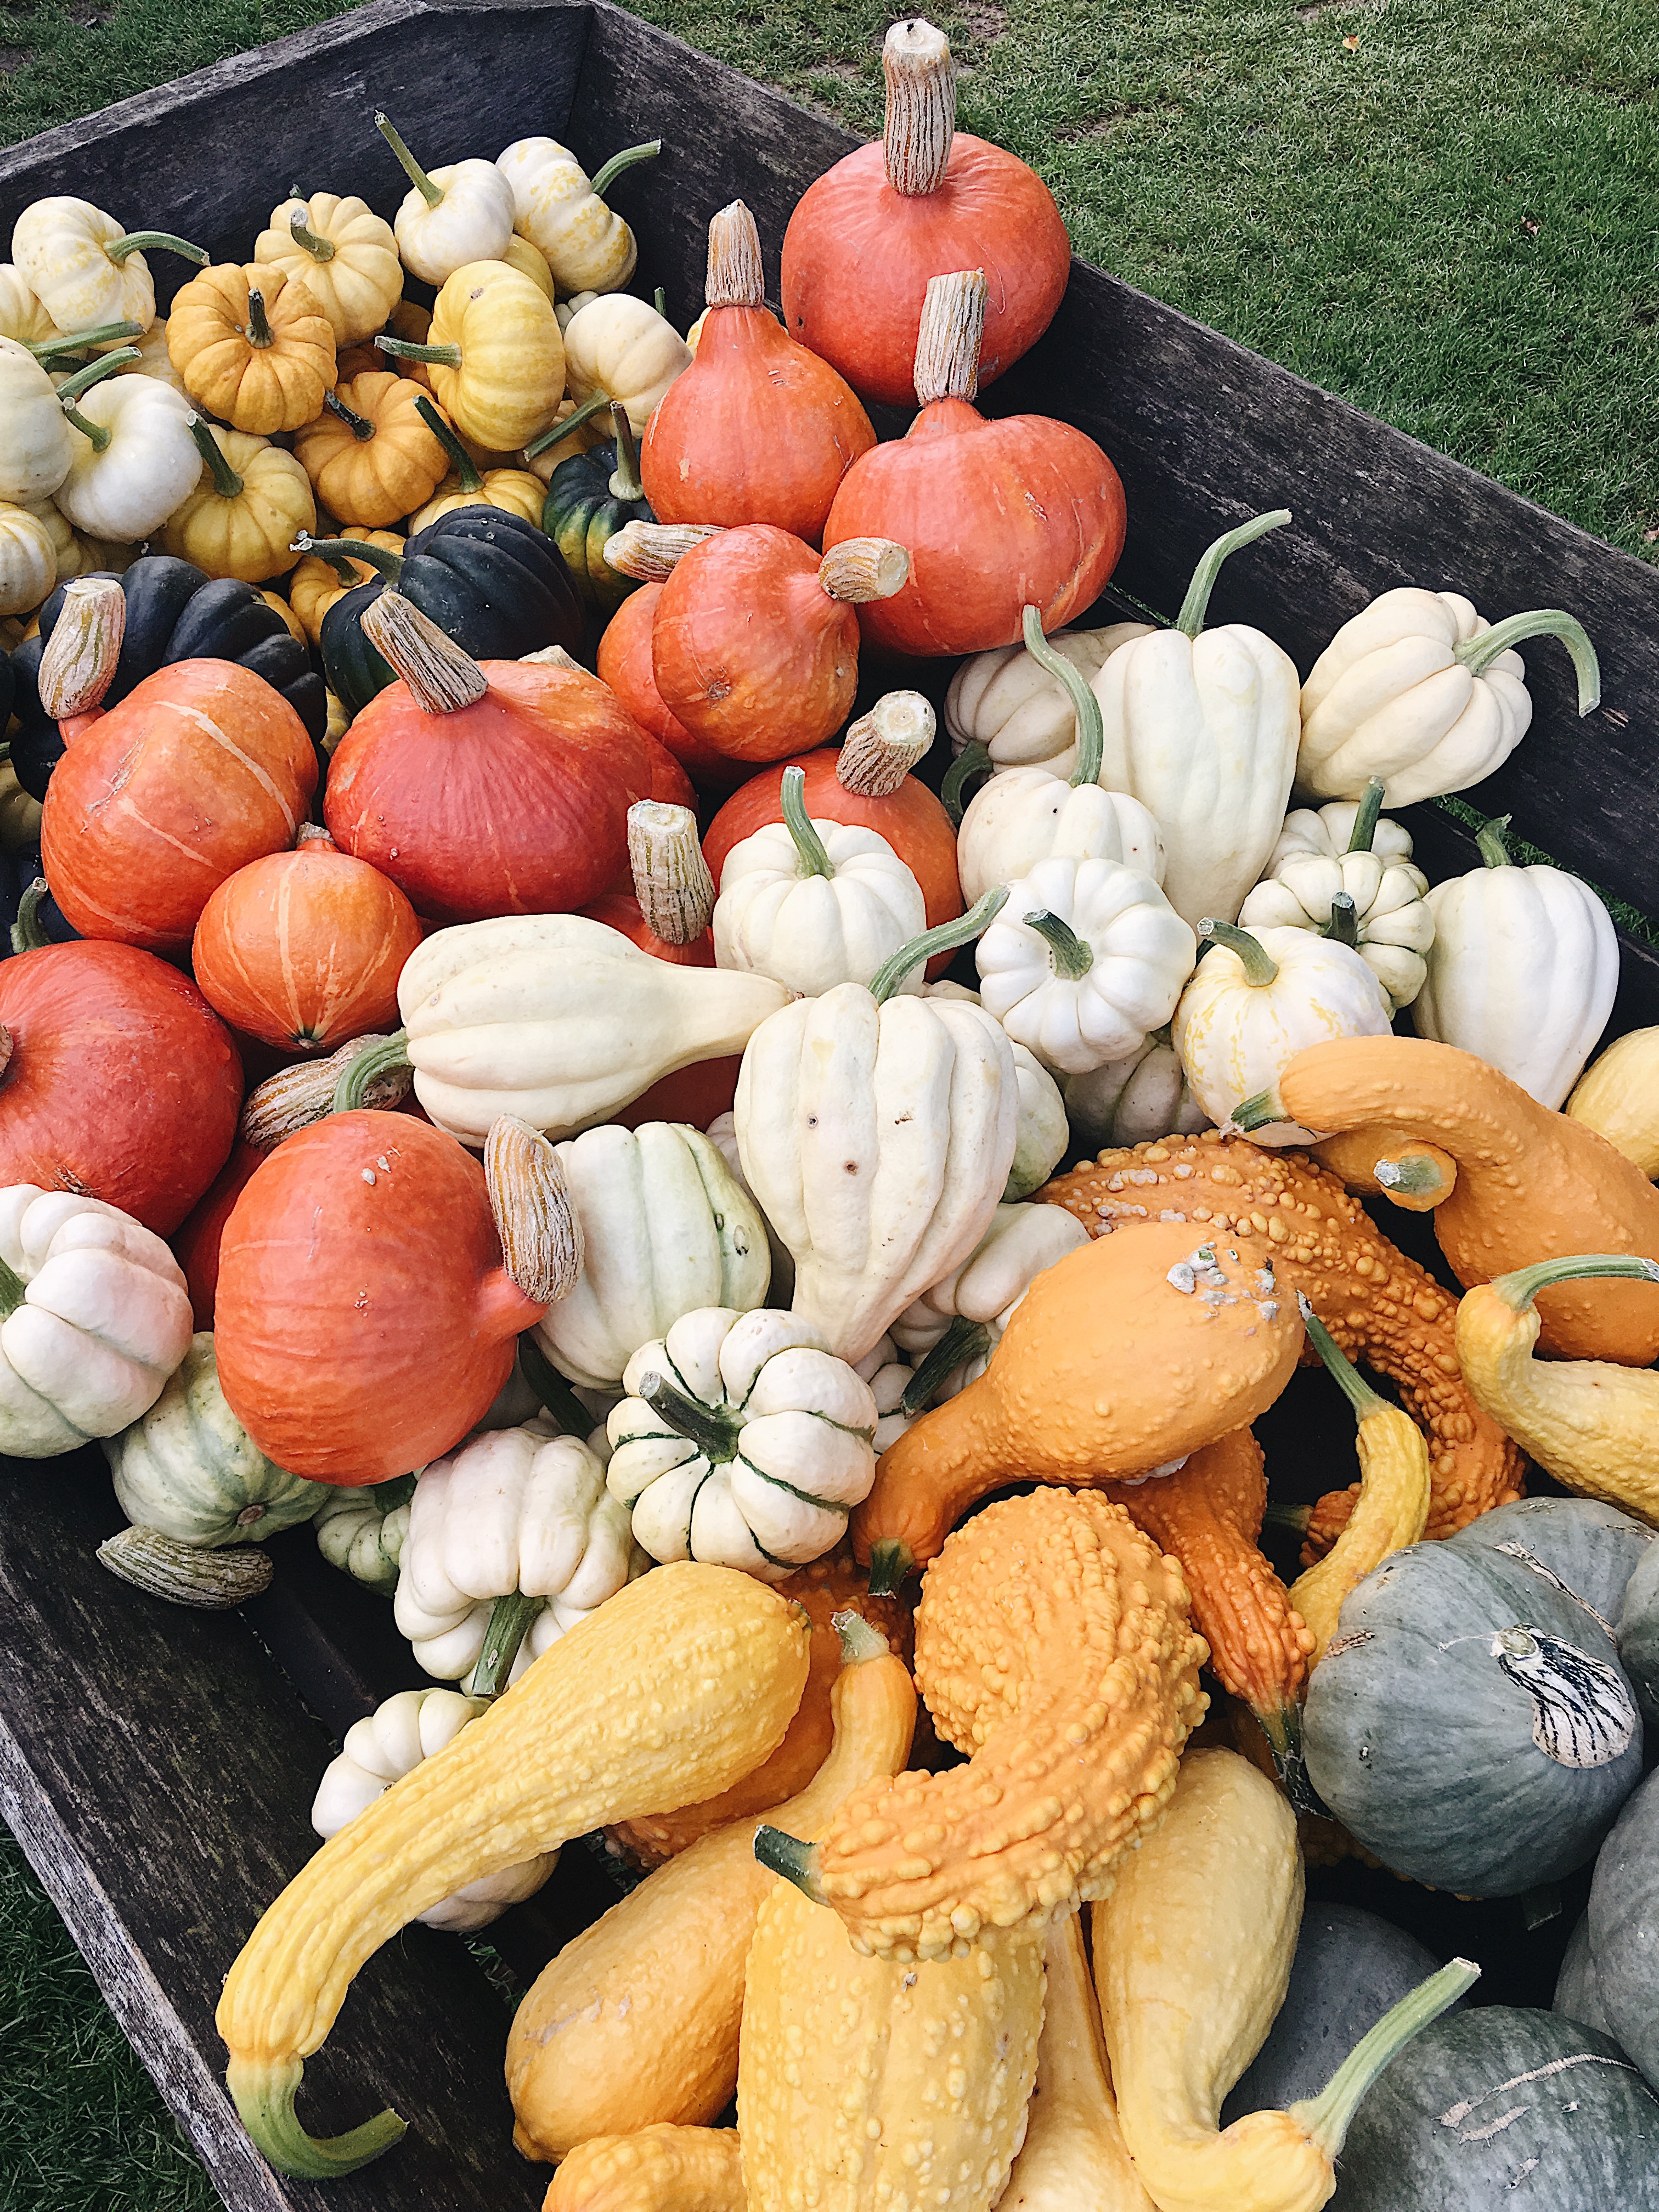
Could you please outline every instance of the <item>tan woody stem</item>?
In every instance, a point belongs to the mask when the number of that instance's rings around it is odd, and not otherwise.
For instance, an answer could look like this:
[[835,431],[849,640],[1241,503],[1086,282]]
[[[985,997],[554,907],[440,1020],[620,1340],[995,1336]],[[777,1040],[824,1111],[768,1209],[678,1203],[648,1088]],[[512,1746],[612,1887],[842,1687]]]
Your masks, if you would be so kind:
[[955,67],[945,34],[920,18],[893,23],[883,44],[883,65],[886,88],[886,109],[884,138],[887,178],[893,188],[908,198],[934,193],[943,181],[953,141],[956,106]]
[[975,396],[988,293],[983,270],[973,270],[934,276],[928,281],[917,339],[913,380],[918,404],[921,408],[949,398],[971,402]]
[[440,716],[474,704],[488,691],[488,681],[479,665],[436,624],[394,589],[386,588],[365,608],[359,623],[363,634],[394,669],[422,712]]
[[483,1160],[490,1204],[501,1241],[506,1273],[530,1300],[548,1306],[568,1295],[580,1278],[584,1259],[582,1235],[555,1149],[546,1138],[516,1117],[502,1115],[493,1122],[484,1141]]
[[696,816],[690,808],[664,802],[643,800],[630,805],[628,817],[628,849],[636,900],[648,927],[660,941],[679,946],[695,942],[708,927],[715,901],[715,887],[699,841]]
[[42,653],[37,673],[37,687],[42,708],[56,720],[87,713],[100,702],[113,679],[125,635],[126,601],[119,582],[114,578],[91,576],[76,579],[67,586],[58,617]]
[[[334,1110],[337,1084],[350,1063],[387,1044],[386,1036],[373,1034],[356,1038],[325,1059],[298,1063],[282,1069],[257,1085],[245,1102],[239,1133],[243,1141],[264,1152]],[[401,1032],[396,1062],[372,1079],[356,1105],[387,1111],[402,1103],[411,1085],[413,1071],[404,1054]]]
[[819,566],[819,583],[829,597],[849,604],[864,604],[890,598],[902,589],[909,576],[911,557],[905,548],[892,541],[876,537],[846,539],[826,552]]
[[642,581],[660,581],[671,574],[679,561],[706,539],[720,533],[720,526],[691,524],[662,525],[632,520],[605,542],[605,561],[622,574]]
[[932,747],[936,733],[936,717],[930,702],[918,691],[895,691],[884,695],[868,713],[848,726],[837,762],[836,780],[844,789],[861,796],[878,799],[893,794]]
[[718,212],[709,223],[705,298],[708,308],[733,306],[764,307],[764,282],[760,240],[752,214],[743,201],[735,201]]

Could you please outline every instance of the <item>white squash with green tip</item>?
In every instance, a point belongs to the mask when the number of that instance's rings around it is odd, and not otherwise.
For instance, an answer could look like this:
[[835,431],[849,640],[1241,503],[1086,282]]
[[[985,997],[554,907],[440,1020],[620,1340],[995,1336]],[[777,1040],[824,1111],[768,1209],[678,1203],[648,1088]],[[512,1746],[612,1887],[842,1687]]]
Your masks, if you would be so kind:
[[54,496],[58,508],[74,527],[94,538],[133,544],[157,532],[202,478],[203,458],[188,428],[194,411],[188,397],[152,376],[113,374],[76,398],[69,422],[72,452],[68,471]]
[[375,113],[374,124],[408,177],[411,185],[392,222],[398,249],[405,267],[422,282],[440,288],[459,269],[476,261],[500,261],[514,231],[513,191],[493,162],[474,158],[424,171],[385,114]]
[[497,158],[497,167],[511,191],[515,229],[545,254],[559,291],[567,294],[618,292],[629,281],[637,261],[637,246],[629,224],[605,204],[602,195],[614,178],[636,161],[652,158],[659,151],[659,142],[627,149],[612,156],[590,179],[570,150],[550,137],[535,137],[514,141]]
[[647,303],[626,293],[614,292],[587,298],[568,316],[559,311],[564,337],[567,393],[580,404],[599,394],[623,405],[635,434],[642,434],[655,408],[675,378],[691,364],[692,354],[673,327]]
[[163,233],[132,232],[88,201],[70,196],[53,196],[32,202],[18,217],[11,240],[12,262],[58,331],[73,333],[127,319],[147,331],[155,315],[155,283],[140,244],[183,251],[200,265],[207,261],[206,254]]

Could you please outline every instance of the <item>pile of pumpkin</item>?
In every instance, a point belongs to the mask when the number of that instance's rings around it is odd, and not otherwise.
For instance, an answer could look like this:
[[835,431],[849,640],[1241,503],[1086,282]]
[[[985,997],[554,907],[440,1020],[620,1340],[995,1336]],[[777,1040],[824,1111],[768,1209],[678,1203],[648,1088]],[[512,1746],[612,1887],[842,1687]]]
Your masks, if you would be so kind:
[[[1595,703],[1590,641],[1559,611],[1486,621],[1456,594],[1391,590],[1340,628],[1306,682],[1269,636],[1205,619],[1221,563],[1291,518],[1275,510],[1216,539],[1174,624],[1069,630],[1112,574],[1126,517],[1111,461],[1076,428],[973,404],[1053,319],[1069,266],[1064,226],[1032,172],[954,127],[949,46],[917,21],[888,33],[888,132],[818,180],[788,226],[779,325],[743,204],[711,221],[707,311],[688,341],[631,295],[632,234],[593,180],[547,139],[426,173],[378,118],[413,187],[393,222],[325,192],[283,203],[246,265],[204,269],[157,319],[145,251],[194,249],[62,199],[26,211],[0,286],[0,587],[20,633],[8,664],[15,951],[0,973],[0,1447],[43,1460],[101,1438],[130,1526],[100,1556],[158,1598],[234,1605],[270,1580],[262,1539],[305,1521],[344,1572],[385,1594],[433,1687],[395,1697],[351,1729],[313,1809],[325,1846],[270,1909],[229,1975],[220,2021],[249,2133],[286,2172],[349,2172],[401,2132],[391,2113],[331,2142],[303,2131],[295,2095],[360,1963],[410,1917],[476,1929],[548,1880],[563,1840],[599,1827],[652,1873],[551,1962],[517,2014],[507,2059],[521,2149],[558,2164],[551,2210],[1097,2203],[1167,2212],[1485,2205],[1544,2160],[1629,2205],[1659,2201],[1659,2028],[1638,1963],[1656,1938],[1659,1797],[1641,1784],[1643,1721],[1659,1721],[1659,1127],[1650,1031],[1584,1065],[1612,1011],[1618,944],[1595,893],[1482,832],[1483,870],[1430,890],[1395,807],[1477,783],[1525,736],[1524,640],[1560,638]],[[1302,1915],[1304,1851],[1355,1845],[1404,1876],[1488,1898],[1528,1893],[1601,1855],[1555,2012],[1444,2012],[1474,1977],[1367,1916]],[[1251,1425],[1316,1358],[1352,1404],[1359,1471],[1300,1514],[1304,1573],[1287,1589],[1261,1548],[1267,1484]],[[1430,1213],[1458,1299],[1381,1233],[1363,1200]],[[1492,2085],[1570,2069],[1572,2100],[1522,2124]],[[952,764],[926,783],[940,661]],[[878,444],[865,401],[917,409],[906,437]],[[1527,1458],[1576,1497],[1522,1499]]]

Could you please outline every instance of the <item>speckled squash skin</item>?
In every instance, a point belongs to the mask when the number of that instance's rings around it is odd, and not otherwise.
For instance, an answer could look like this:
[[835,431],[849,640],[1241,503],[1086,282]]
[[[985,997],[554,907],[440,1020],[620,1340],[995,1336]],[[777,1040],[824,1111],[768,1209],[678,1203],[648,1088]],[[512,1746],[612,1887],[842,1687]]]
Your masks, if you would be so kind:
[[[1522,1455],[1496,1422],[1480,1410],[1462,1378],[1455,1340],[1457,1301],[1384,1237],[1336,1176],[1297,1153],[1265,1151],[1244,1139],[1209,1131],[1193,1139],[1170,1139],[1109,1153],[1047,1184],[1038,1200],[1068,1207],[1094,1232],[1176,1210],[1203,1232],[1255,1233],[1266,1240],[1289,1304],[1304,1293],[1345,1354],[1394,1380],[1430,1444],[1431,1489],[1428,1536],[1448,1536],[1483,1512],[1521,1495]],[[1316,1508],[1304,1557],[1310,1563],[1331,1548],[1358,1497],[1357,1485],[1322,1498]]]
[[839,1917],[779,1879],[762,1909],[749,1959],[738,2100],[749,2212],[988,2212],[997,2202],[1024,2134],[1043,2013],[1043,1937],[1040,1929],[994,1935],[958,1958],[909,1966],[857,1954]]
[[900,1542],[917,1565],[933,1559],[951,1527],[977,1499],[1015,1480],[1091,1485],[1146,1473],[1253,1420],[1279,1397],[1298,1358],[1304,1334],[1293,1297],[1267,1273],[1273,1249],[1265,1237],[1230,1233],[1213,1250],[1225,1287],[1194,1284],[1192,1262],[1211,1232],[1186,1222],[1149,1219],[1071,1253],[1038,1276],[1015,1311],[982,1376],[912,1425],[880,1458],[874,1486],[850,1522],[857,1557],[867,1560],[876,1542]]
[[544,2197],[543,2212],[746,2212],[741,2150],[736,2130],[655,2125],[629,2135],[599,2136],[580,2145],[562,2163]]
[[939,1775],[910,1772],[854,1790],[829,1826],[816,1857],[817,1881],[860,1949],[902,1961],[948,1956],[992,1930],[1045,1926],[1108,1888],[1120,1856],[1139,1841],[1170,1799],[1182,1747],[1206,1707],[1197,1674],[1206,1648],[1188,1626],[1187,1590],[1181,1572],[1116,1505],[1091,1492],[1041,1491],[989,1506],[951,1537],[926,1577],[917,1617],[916,1676],[939,1733],[969,1759]]
[[[526,2158],[559,2160],[591,2136],[622,2135],[660,2121],[695,2126],[714,2119],[728,2102],[737,2081],[745,1959],[757,1913],[775,1878],[755,1859],[753,1814],[708,1836],[656,1872],[566,1945],[540,1975],[514,2016],[507,2046],[507,2080],[516,2117],[514,2143]],[[908,1755],[916,1703],[908,1668],[899,1657],[883,1653],[842,1668],[832,1693],[836,1740],[828,1759],[804,1791],[777,1810],[776,1821],[791,1833],[814,1836],[854,1785],[899,1772]]]

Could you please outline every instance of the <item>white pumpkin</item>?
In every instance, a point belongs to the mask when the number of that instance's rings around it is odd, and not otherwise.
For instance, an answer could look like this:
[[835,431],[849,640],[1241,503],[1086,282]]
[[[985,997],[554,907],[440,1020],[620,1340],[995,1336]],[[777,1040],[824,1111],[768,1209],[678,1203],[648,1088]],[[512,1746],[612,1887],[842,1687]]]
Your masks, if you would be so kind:
[[637,261],[637,244],[628,223],[604,204],[603,193],[625,168],[658,154],[659,140],[619,151],[590,179],[569,150],[550,137],[538,137],[514,141],[497,158],[497,166],[511,191],[515,228],[544,253],[559,289],[567,294],[616,292],[628,283]]
[[374,123],[410,179],[411,187],[397,210],[392,228],[404,265],[423,283],[441,288],[458,269],[475,261],[500,261],[514,228],[511,191],[493,162],[471,158],[428,171],[422,168],[385,113],[376,112]]
[[[336,1834],[398,1781],[454,1740],[463,1728],[488,1710],[488,1701],[436,1688],[399,1692],[348,1729],[341,1752],[325,1771],[311,1810],[312,1827],[325,1840]],[[475,1881],[416,1917],[427,1926],[467,1933],[483,1928],[541,1888],[556,1864],[560,1852],[556,1849]]]
[[154,534],[196,487],[202,474],[202,457],[188,427],[193,410],[187,396],[151,377],[112,375],[78,398],[70,421],[73,452],[69,471],[55,495],[58,507],[75,527],[95,538],[131,544]]
[[[724,862],[712,923],[716,966],[761,974],[805,996],[817,996],[842,982],[868,984],[883,964],[926,927],[926,902],[918,880],[885,839],[872,830],[827,819],[810,820],[804,807],[804,770],[793,764],[782,771],[782,822],[765,825],[732,847]],[[920,967],[909,970],[899,989],[919,994],[924,978]]]
[[1211,1124],[1193,1095],[1167,1026],[1151,1034],[1136,1051],[1095,1069],[1066,1078],[1063,1097],[1072,1133],[1079,1152],[1088,1156],[1174,1134],[1192,1134]]
[[606,1478],[612,1497],[632,1511],[634,1538],[658,1561],[696,1559],[776,1581],[833,1548],[874,1480],[876,1407],[868,1386],[799,1315],[712,1309],[681,1316],[662,1340],[644,1346],[631,1358],[623,1381],[628,1395],[608,1418],[612,1454]]
[[1463,595],[1405,586],[1385,591],[1340,628],[1315,665],[1300,694],[1301,738],[1296,771],[1297,791],[1316,798],[1358,797],[1370,777],[1382,778],[1387,805],[1402,805],[1464,789],[1494,772],[1516,748],[1530,725],[1532,703],[1516,643],[1545,634],[1568,645],[1577,673],[1581,717],[1600,703],[1600,676],[1594,649],[1577,620],[1556,610],[1516,615],[1493,627]]
[[765,1230],[770,1257],[770,1277],[768,1294],[775,1306],[781,1306],[793,1295],[793,1259],[758,1206],[744,1176],[737,1140],[734,1113],[728,1110],[712,1121],[706,1133],[720,1154],[738,1188],[750,1201]]
[[26,346],[47,343],[61,335],[21,271],[12,264],[0,264],[0,335]]
[[574,1291],[550,1308],[534,1334],[550,1360],[574,1382],[590,1388],[615,1387],[639,1345],[662,1336],[684,1313],[714,1304],[745,1311],[765,1304],[771,1272],[766,1231],[760,1212],[708,1136],[684,1125],[654,1122],[633,1129],[603,1125],[555,1148],[583,1241],[584,1265]]
[[629,1535],[628,1517],[606,1491],[605,1465],[589,1444],[560,1431],[544,1416],[514,1428],[479,1433],[422,1472],[415,1487],[394,1601],[394,1620],[425,1672],[445,1680],[462,1680],[477,1668],[497,1601],[514,1596],[546,1601],[535,1613],[512,1662],[508,1680],[516,1681],[544,1649],[617,1593],[642,1566]]
[[[1058,678],[1021,643],[984,651],[966,659],[953,676],[945,702],[945,726],[957,754],[970,745],[982,745],[997,771],[1037,764],[1065,780],[1075,766],[1076,714],[1072,697]],[[1152,634],[1151,625],[1127,622],[1096,630],[1057,630],[1046,641],[1091,683],[1119,646]]]
[[0,336],[0,500],[16,504],[42,500],[56,491],[67,473],[74,453],[73,439],[51,377],[22,342]]
[[[1039,1274],[1089,1242],[1087,1229],[1066,1208],[1042,1204],[1000,1205],[983,1238],[964,1262],[927,1291],[895,1321],[890,1334],[898,1349],[921,1371],[923,1362],[945,1346],[960,1346],[962,1358],[929,1394],[930,1403],[955,1395],[983,1371],[1014,1310]],[[951,1337],[953,1324],[965,1324]]]
[[921,1407],[914,1413],[906,1411],[903,1401],[915,1379],[915,1369],[902,1358],[890,1335],[884,1335],[873,1350],[857,1364],[854,1371],[869,1385],[878,1416],[872,1436],[872,1448],[878,1458],[920,1416]]
[[1149,1032],[1168,1022],[1197,957],[1196,936],[1151,879],[1109,860],[1051,858],[1010,886],[1007,905],[981,937],[976,950],[982,1006],[1048,1068],[1078,1073],[1133,1052]]
[[[1316,809],[1298,808],[1288,813],[1266,870],[1266,875],[1274,876],[1284,860],[1311,855],[1337,860],[1355,848],[1355,832],[1362,811],[1370,812],[1370,786],[1360,799],[1330,801]],[[1386,861],[1412,860],[1414,841],[1401,823],[1379,814],[1374,821],[1367,848]],[[1376,805],[1381,803],[1381,779],[1377,779]]]
[[[1010,1039],[1016,1078],[1018,1122],[1015,1157],[1002,1196],[1005,1203],[1024,1199],[1048,1180],[1066,1152],[1070,1134],[1067,1114],[1060,1087],[1052,1074],[1024,1044]],[[924,995],[980,1005],[980,993],[946,979],[926,985]]]
[[623,404],[635,434],[642,435],[653,411],[673,380],[691,362],[691,352],[670,324],[647,302],[618,291],[592,298],[563,320],[567,392],[580,404],[602,393],[605,401]]
[[[1182,993],[1172,1024],[1172,1039],[1195,1098],[1214,1125],[1226,1124],[1237,1108],[1274,1087],[1284,1066],[1297,1052],[1332,1037],[1387,1034],[1392,1020],[1382,985],[1356,951],[1301,928],[1274,928],[1255,935],[1218,923],[1206,933],[1217,939]],[[1273,1146],[1312,1141],[1317,1133],[1279,1121],[1251,1129],[1254,1142]]]
[[79,333],[125,319],[147,331],[155,313],[154,283],[142,247],[177,251],[202,267],[209,256],[186,242],[159,232],[128,233],[115,219],[82,198],[55,195],[30,204],[18,218],[12,237],[12,260],[59,332]]
[[184,1276],[163,1240],[114,1206],[75,1193],[20,1184],[0,1189],[0,1451],[30,1459],[53,1456],[126,1428],[153,1405],[191,1347],[193,1323]]
[[1297,673],[1287,653],[1261,631],[1240,623],[1203,629],[1211,588],[1225,556],[1291,518],[1282,509],[1229,532],[1209,548],[1196,570],[1176,625],[1129,643],[1110,656],[1093,684],[1104,722],[1101,783],[1139,799],[1158,820],[1167,853],[1162,888],[1176,911],[1194,926],[1206,915],[1230,921],[1262,872],[1285,818],[1300,733]]
[[1435,886],[1427,896],[1436,932],[1425,983],[1412,1011],[1417,1035],[1469,1051],[1504,1073],[1547,1108],[1560,1108],[1581,1073],[1611,1013],[1619,981],[1620,951],[1613,925],[1601,900],[1581,880],[1553,866],[1509,865],[1498,823],[1488,823],[1479,834],[1485,866]]
[[42,520],[24,506],[0,502],[0,617],[33,613],[50,594],[58,580],[58,556],[52,537]]
[[321,1554],[329,1563],[366,1587],[389,1596],[397,1589],[403,1549],[407,1539],[414,1478],[404,1474],[378,1485],[362,1486],[330,1486],[312,1523]]

